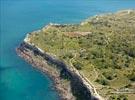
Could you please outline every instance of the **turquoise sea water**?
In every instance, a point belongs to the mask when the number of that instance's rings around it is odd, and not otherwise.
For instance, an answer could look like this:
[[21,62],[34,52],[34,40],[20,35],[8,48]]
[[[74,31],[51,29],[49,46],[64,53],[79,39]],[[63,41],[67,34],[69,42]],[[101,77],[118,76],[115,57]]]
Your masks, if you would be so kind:
[[23,39],[27,33],[38,29],[51,22],[62,23],[78,23],[88,17],[97,14],[109,12],[113,12],[119,10],[127,9],[131,8],[135,8],[135,0],[0,0],[0,100],[59,100],[58,94],[57,93],[52,87],[52,82],[48,77],[43,75],[44,74],[32,68],[31,65],[27,64],[26,62],[16,55],[15,49]]

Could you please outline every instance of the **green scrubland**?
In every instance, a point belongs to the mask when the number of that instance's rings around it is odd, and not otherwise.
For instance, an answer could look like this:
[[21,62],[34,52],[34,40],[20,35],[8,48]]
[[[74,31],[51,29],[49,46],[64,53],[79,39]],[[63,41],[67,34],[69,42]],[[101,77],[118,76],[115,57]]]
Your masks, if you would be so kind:
[[135,10],[130,10],[126,11],[121,11],[116,13],[110,14],[100,15],[89,18],[79,24],[69,25],[48,25],[48,27],[42,29],[38,32],[33,33],[29,36],[30,40],[30,42],[41,48],[43,50],[57,56],[58,58],[62,60],[69,65],[74,67],[87,78],[96,86],[97,90],[102,96],[107,97],[108,97],[113,100],[128,100],[126,99],[132,100],[135,96],[135,40]]

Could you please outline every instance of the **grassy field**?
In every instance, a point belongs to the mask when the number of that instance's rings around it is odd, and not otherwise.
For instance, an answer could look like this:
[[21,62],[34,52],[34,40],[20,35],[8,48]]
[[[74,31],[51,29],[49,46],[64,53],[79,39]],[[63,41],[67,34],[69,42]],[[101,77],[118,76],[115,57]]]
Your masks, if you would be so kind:
[[[70,63],[78,70],[95,85],[100,94],[105,97],[110,96],[109,98],[113,100],[127,100],[125,99],[133,100],[134,97],[135,99],[135,93],[133,93],[135,88],[135,10],[126,11],[123,11],[112,14],[108,14],[96,16],[90,18],[86,20],[79,24],[71,25],[50,25],[46,28],[41,29],[40,32],[36,32],[32,34],[29,36],[30,42],[35,44],[35,45],[39,47],[46,52],[47,52],[51,53],[55,55],[60,59],[64,61],[70,65]],[[125,91],[128,92],[132,92],[130,93],[125,93]],[[122,99],[117,99],[117,98],[121,98]]]

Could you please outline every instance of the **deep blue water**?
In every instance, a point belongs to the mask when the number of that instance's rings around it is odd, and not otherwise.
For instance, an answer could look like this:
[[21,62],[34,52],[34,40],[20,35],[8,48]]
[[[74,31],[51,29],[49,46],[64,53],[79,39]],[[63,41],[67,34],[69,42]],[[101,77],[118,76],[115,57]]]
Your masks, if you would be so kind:
[[135,0],[0,0],[0,100],[58,100],[59,98],[57,92],[51,88],[52,86],[52,81],[46,76],[45,76],[40,72],[32,68],[31,65],[27,64],[26,62],[16,55],[15,49],[23,39],[27,33],[38,29],[51,22],[62,23],[78,23],[88,17],[97,14],[109,12],[113,12],[119,10],[127,9],[131,8],[135,8]]

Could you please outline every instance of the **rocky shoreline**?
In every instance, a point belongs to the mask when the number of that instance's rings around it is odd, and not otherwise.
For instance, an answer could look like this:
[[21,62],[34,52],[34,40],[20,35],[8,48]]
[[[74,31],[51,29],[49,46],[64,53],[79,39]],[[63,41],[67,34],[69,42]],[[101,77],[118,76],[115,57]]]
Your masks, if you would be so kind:
[[18,55],[23,58],[23,59],[29,63],[35,68],[43,72],[49,76],[51,80],[52,78],[54,86],[54,87],[59,94],[61,100],[75,100],[75,98],[70,91],[71,90],[66,89],[68,88],[66,87],[62,84],[59,74],[59,72],[55,70],[54,69],[54,68],[49,66],[45,60],[43,61],[40,60],[40,62],[38,59],[34,59],[36,56],[31,51],[27,50],[26,49],[22,50],[23,49],[22,47],[18,47],[16,50]]
[[[99,100],[93,96],[92,95],[92,91],[84,81],[78,74],[78,73],[73,70],[75,69],[72,69],[66,65],[66,64],[61,61],[60,61],[52,56],[46,53],[44,53],[36,47],[29,44],[29,43],[24,42],[20,44],[20,45],[16,50],[18,55],[22,57],[24,59],[34,67],[40,70],[46,74],[53,80],[55,89],[58,91],[59,95],[61,100]],[[64,80],[68,80],[67,81],[65,85]],[[54,66],[56,67],[51,67]],[[49,65],[50,64],[52,65]]]

